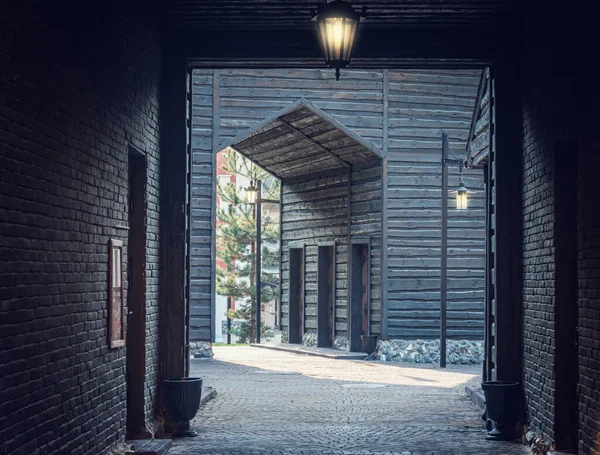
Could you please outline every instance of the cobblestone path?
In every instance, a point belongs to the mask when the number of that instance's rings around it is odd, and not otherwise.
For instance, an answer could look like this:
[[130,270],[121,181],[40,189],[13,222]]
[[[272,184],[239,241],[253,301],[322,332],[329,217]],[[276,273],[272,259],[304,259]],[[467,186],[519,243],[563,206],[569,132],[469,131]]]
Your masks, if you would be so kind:
[[201,432],[199,437],[175,441],[171,455],[220,454],[328,454],[476,455],[526,454],[531,452],[519,444],[486,441],[479,408],[469,402],[464,393],[464,385],[475,378],[480,370],[479,366],[458,367],[454,365],[443,371],[431,366],[410,366],[389,363],[328,359],[248,347],[216,347],[214,360],[191,360],[192,375],[203,377],[206,385],[216,387],[218,396],[201,409],[191,426]]

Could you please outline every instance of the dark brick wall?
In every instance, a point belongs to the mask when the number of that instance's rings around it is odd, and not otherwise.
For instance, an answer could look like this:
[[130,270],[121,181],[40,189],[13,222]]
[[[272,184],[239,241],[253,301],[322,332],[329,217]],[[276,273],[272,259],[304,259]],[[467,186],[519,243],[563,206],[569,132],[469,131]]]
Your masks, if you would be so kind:
[[[520,57],[521,71],[520,89],[523,133],[523,285],[523,381],[525,394],[527,422],[534,431],[550,442],[555,442],[559,432],[565,432],[558,427],[561,414],[570,406],[559,397],[569,388],[569,377],[565,370],[576,368],[571,364],[567,365],[564,360],[576,356],[575,350],[564,335],[564,330],[575,330],[556,318],[570,307],[576,312],[576,298],[569,293],[569,257],[575,257],[574,246],[561,237],[566,231],[556,207],[568,214],[574,214],[565,203],[569,196],[557,191],[557,184],[564,185],[565,178],[557,179],[557,173],[570,172],[559,163],[564,162],[562,154],[571,152],[576,160],[575,150],[564,145],[573,144],[576,137],[576,107],[574,65],[576,58],[570,50],[568,35],[570,31],[568,27],[556,25],[558,12],[546,8],[541,15],[539,10],[532,10],[526,24]],[[557,275],[558,265],[562,274]]]
[[543,133],[530,105],[536,100],[525,99],[524,109],[523,176],[523,355],[525,394],[528,406],[530,424],[545,435],[551,438],[553,434],[554,364],[554,303],[555,299],[554,266],[554,201],[553,180],[554,166],[553,157],[542,139]]
[[600,397],[598,393],[598,378],[600,378],[600,218],[598,214],[600,207],[600,148],[597,141],[586,141],[581,143],[579,154],[578,209],[578,229],[579,251],[578,264],[579,306],[579,393],[579,411],[580,433],[579,449],[581,454],[600,454]]
[[[581,133],[579,141],[578,166],[578,286],[579,322],[579,455],[596,455],[600,454],[600,287],[600,141],[598,141],[598,120],[597,107],[600,102],[600,90],[595,80],[595,75],[582,68],[585,75],[578,84],[580,105],[579,109],[580,117],[579,125]],[[596,28],[581,25],[590,35],[595,36]],[[584,42],[595,43],[594,38]]]
[[126,411],[125,348],[110,350],[107,341],[107,279],[108,239],[126,238],[127,232],[115,226],[127,224],[128,144],[146,152],[148,167],[146,276],[147,286],[146,415],[152,418],[157,382],[158,356],[158,302],[159,120],[160,46],[158,30],[149,13],[129,5],[126,9],[115,2],[99,2],[94,8],[87,2],[9,2],[20,9],[11,9],[5,1],[0,10],[0,209],[0,454],[98,454],[124,437]]

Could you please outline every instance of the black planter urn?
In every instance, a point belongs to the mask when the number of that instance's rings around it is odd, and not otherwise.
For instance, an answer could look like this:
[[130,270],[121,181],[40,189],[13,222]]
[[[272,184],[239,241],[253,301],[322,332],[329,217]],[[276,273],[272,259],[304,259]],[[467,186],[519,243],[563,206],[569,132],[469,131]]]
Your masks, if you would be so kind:
[[376,350],[377,344],[378,335],[361,335],[362,347],[362,351],[370,355],[371,354]]
[[487,381],[482,383],[482,388],[485,395],[487,418],[493,421],[494,425],[492,429],[488,433],[486,439],[491,440],[513,440],[516,435],[516,425],[519,412],[519,407],[520,385],[518,382],[506,381]]
[[195,416],[200,406],[202,386],[202,378],[184,378],[180,380],[165,380],[165,401],[168,414],[176,424],[176,429],[172,436],[175,437],[190,437],[199,436],[196,431],[190,429],[190,422]]

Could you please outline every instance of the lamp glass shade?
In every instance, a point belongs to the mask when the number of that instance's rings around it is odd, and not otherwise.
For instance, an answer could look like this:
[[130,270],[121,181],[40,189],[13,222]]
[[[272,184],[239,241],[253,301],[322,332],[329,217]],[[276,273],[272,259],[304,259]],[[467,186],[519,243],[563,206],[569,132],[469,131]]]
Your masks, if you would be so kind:
[[317,14],[316,19],[318,26],[319,36],[325,58],[326,64],[331,68],[336,69],[336,78],[339,78],[339,68],[345,68],[349,64],[354,43],[357,29],[360,18],[360,14],[355,11],[348,2],[341,0],[335,0],[322,7]]
[[459,210],[467,210],[468,208],[468,192],[466,188],[462,186],[457,190],[456,197],[456,208]]
[[249,204],[254,204],[256,203],[257,193],[258,191],[256,186],[255,186],[253,181],[251,181],[249,186],[246,188],[246,192],[247,198]]

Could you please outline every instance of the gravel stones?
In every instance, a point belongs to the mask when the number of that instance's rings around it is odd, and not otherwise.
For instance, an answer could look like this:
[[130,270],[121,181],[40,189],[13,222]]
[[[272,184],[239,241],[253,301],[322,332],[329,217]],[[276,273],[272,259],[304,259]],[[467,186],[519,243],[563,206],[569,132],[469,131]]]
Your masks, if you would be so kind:
[[[440,355],[440,345],[439,340],[395,340],[379,340],[375,356],[380,360],[398,362],[421,363],[439,363]],[[446,358],[448,364],[478,364],[483,362],[484,354],[484,349],[483,342],[478,340],[473,341],[467,340],[448,340]]]
[[190,342],[190,356],[193,358],[213,358],[212,342]]
[[333,343],[333,348],[337,350],[346,351],[350,350],[349,349],[349,342],[347,337],[343,336],[336,336]]
[[316,347],[317,345],[317,334],[313,333],[305,333],[303,336],[303,345],[307,346],[308,347]]

